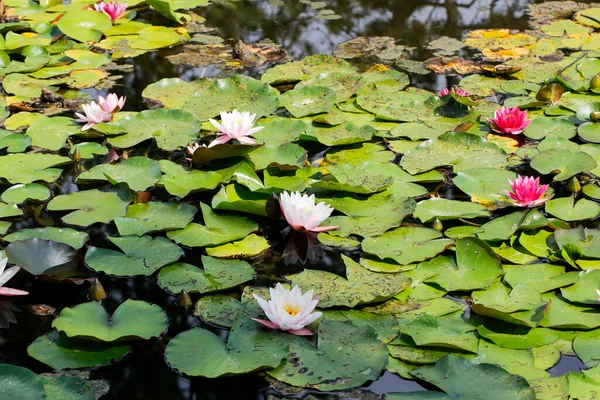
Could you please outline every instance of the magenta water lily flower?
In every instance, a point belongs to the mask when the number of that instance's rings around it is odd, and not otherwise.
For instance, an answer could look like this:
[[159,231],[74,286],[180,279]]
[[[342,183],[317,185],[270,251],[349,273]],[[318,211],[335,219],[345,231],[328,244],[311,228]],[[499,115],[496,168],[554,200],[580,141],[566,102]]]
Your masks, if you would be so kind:
[[455,94],[459,95],[460,96],[468,97],[472,95],[472,94],[464,90],[457,87],[453,88]]
[[294,230],[304,232],[308,231],[315,232],[323,232],[339,228],[338,226],[319,226],[322,222],[330,216],[333,211],[331,207],[322,202],[315,204],[315,196],[301,195],[300,192],[291,193],[283,192],[279,198],[282,212],[286,220]]
[[234,110],[231,112],[220,112],[221,119],[220,123],[213,119],[208,119],[219,131],[219,137],[209,144],[209,148],[217,145],[226,143],[231,140],[235,139],[244,144],[256,144],[255,140],[249,137],[250,136],[264,129],[264,127],[253,127],[256,114],[251,114],[248,112],[241,112]]
[[3,258],[0,254],[0,295],[9,296],[20,296],[29,294],[28,292],[3,286],[19,272],[20,268],[21,267],[15,266],[5,270],[9,258]]
[[78,117],[75,121],[87,123],[81,128],[81,131],[85,131],[89,129],[96,124],[110,121],[112,118],[112,114],[105,112],[99,104],[95,102],[90,102],[92,103],[82,105],[82,107],[84,114],[78,113],[74,113]]
[[106,98],[99,96],[98,104],[99,104],[103,111],[107,113],[114,114],[120,111],[124,106],[127,97],[119,97],[113,93],[109,93]]
[[506,193],[510,198],[514,200],[514,204],[521,207],[527,207],[536,206],[543,203],[549,199],[543,197],[549,185],[539,185],[539,178],[518,176],[516,180],[513,181],[509,180],[511,191],[506,191]]
[[121,17],[127,8],[127,3],[119,4],[117,0],[113,2],[109,2],[103,1],[99,3],[94,4],[95,10],[99,12],[103,12],[110,17],[113,22]]
[[445,88],[440,90],[439,89],[438,94],[441,98],[442,97],[450,95],[450,90],[449,88]]
[[496,110],[494,114],[494,118],[488,120],[489,121],[493,130],[499,133],[506,133],[516,135],[522,133],[527,126],[533,121],[529,119],[528,120],[527,111],[522,111],[516,106],[512,109],[503,105],[502,110]]
[[308,291],[303,295],[300,288],[297,285],[290,290],[286,289],[278,282],[275,289],[269,288],[271,300],[267,301],[255,294],[253,295],[269,320],[253,318],[251,319],[268,328],[278,330],[287,331],[295,335],[302,336],[309,336],[313,333],[305,327],[318,319],[323,313],[314,311],[319,301],[320,296],[313,297],[313,290]]

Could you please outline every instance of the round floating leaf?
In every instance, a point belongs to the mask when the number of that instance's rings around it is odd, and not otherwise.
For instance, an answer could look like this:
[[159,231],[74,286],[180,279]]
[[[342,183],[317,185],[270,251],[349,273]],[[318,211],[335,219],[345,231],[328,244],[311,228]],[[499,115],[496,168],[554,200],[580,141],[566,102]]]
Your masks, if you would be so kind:
[[556,181],[562,181],[582,172],[590,171],[597,167],[596,162],[589,154],[582,152],[572,152],[566,149],[560,149],[556,148],[543,151],[535,156],[531,161],[531,167],[543,174],[557,173],[553,180]]
[[540,140],[547,136],[554,136],[569,139],[575,136],[577,128],[567,118],[553,118],[541,117],[533,120],[533,122],[524,130],[523,134],[531,139]]
[[[109,137],[109,142],[112,146],[120,148],[127,148],[132,147],[150,138],[154,138],[159,148],[168,151],[172,151],[184,146],[198,138],[198,134],[200,130],[200,123],[193,115],[186,111],[178,110],[157,109],[155,110],[145,110],[133,116],[129,116],[109,125],[105,125],[107,132],[115,133],[125,133],[121,135]],[[97,129],[104,129],[101,126]]]
[[147,86],[142,93],[143,98],[160,102],[164,107],[173,109],[182,108],[186,100],[194,94],[198,89],[210,85],[211,81],[209,80],[199,80],[188,82],[178,78],[165,78]]
[[285,92],[281,97],[281,105],[287,109],[294,117],[299,118],[306,116],[330,111],[337,100],[337,96],[333,90],[319,86],[305,86],[299,89],[296,89]]
[[53,182],[62,174],[62,169],[50,167],[67,164],[73,162],[69,158],[51,154],[34,153],[32,154],[9,154],[0,158],[0,177],[7,179],[11,184],[22,183],[31,183],[38,180],[48,182]]
[[487,288],[496,278],[502,274],[502,270],[500,262],[490,247],[484,242],[478,239],[469,237],[456,240],[457,261],[456,264],[452,258],[441,256],[429,261],[420,264],[417,269],[422,269],[426,271],[434,272],[436,275],[428,279],[427,282],[434,283],[442,287],[447,291],[462,291]]
[[162,237],[153,238],[149,236],[129,236],[125,237],[109,237],[108,239],[123,251],[123,253],[111,250],[89,246],[84,262],[93,270],[111,275],[122,276],[150,275],[163,266],[175,262],[183,255],[183,251],[178,246],[167,239]]
[[362,248],[364,252],[376,255],[381,258],[390,258],[403,265],[424,260],[435,256],[443,251],[454,243],[451,239],[443,239],[441,233],[435,230],[421,227],[401,227],[385,233],[379,237],[369,238],[365,239],[362,243]]
[[439,218],[439,220],[449,220],[465,218],[467,219],[472,218],[489,217],[490,213],[487,209],[475,203],[452,200],[441,198],[433,198],[419,202],[413,215],[415,218],[420,219],[423,223],[431,221],[435,218]]
[[402,333],[410,336],[418,346],[433,346],[461,350],[477,353],[478,340],[474,332],[477,328],[461,318],[461,312],[457,312],[439,317],[428,315],[418,317],[402,327]]
[[47,227],[43,228],[23,229],[15,232],[3,238],[5,241],[12,242],[25,240],[35,238],[64,243],[78,250],[83,247],[85,243],[89,240],[89,236],[87,232],[82,232],[69,228],[64,228]]
[[[335,72],[331,73],[325,73],[319,74],[308,80],[298,83],[295,88],[299,89],[306,86],[317,86],[329,88],[336,93],[338,103],[345,101],[352,97],[360,87],[364,84],[365,80],[360,75],[343,73],[344,72]],[[395,78],[401,78],[402,74],[396,71],[392,71],[397,73],[397,75],[391,74],[385,76],[391,80]]]
[[600,285],[600,270],[589,270],[584,273],[580,274],[576,283],[566,288],[561,288],[561,293],[565,299],[572,303],[589,304],[597,305],[600,304],[596,290]]
[[81,183],[98,180],[107,180],[111,182],[122,183],[126,183],[132,190],[143,191],[152,186],[161,178],[161,171],[160,164],[155,160],[144,157],[131,157],[117,164],[101,164],[96,166],[91,169],[80,174],[77,178],[76,182]]
[[596,143],[600,143],[600,123],[595,123],[587,122],[579,126],[578,131],[579,136],[584,140],[588,142]]
[[480,239],[488,241],[503,240],[509,239],[519,228],[526,217],[526,211],[519,211],[500,217],[496,218],[480,227],[481,230],[476,234]]
[[183,109],[195,115],[201,122],[217,116],[220,112],[237,110],[240,111],[246,111],[256,115],[257,119],[263,116],[270,115],[276,110],[279,105],[279,99],[277,91],[267,84],[247,76],[237,75],[230,78],[216,80],[206,87],[201,88],[188,98],[183,107]]
[[182,373],[191,376],[201,376],[211,378],[227,375],[248,373],[256,370],[275,367],[279,365],[284,357],[288,356],[288,334],[281,332],[264,329],[243,312],[239,312],[234,322],[226,345],[218,336],[211,332],[197,327],[179,334],[169,342],[165,351],[166,358],[171,367]]
[[148,233],[168,230],[181,229],[185,227],[192,221],[197,210],[194,206],[187,204],[148,202],[129,206],[125,217],[120,217],[115,219],[115,223],[121,235],[136,235],[140,236]]
[[577,272],[565,272],[565,268],[562,266],[546,264],[535,264],[531,265],[517,266],[508,268],[503,278],[510,286],[515,287],[519,284],[523,284],[535,289],[541,293],[544,293],[562,287],[570,285],[578,280],[578,276]]
[[20,204],[29,199],[39,201],[45,201],[51,196],[51,192],[47,187],[40,184],[33,183],[29,184],[19,184],[9,188],[2,193],[2,202]]
[[258,229],[258,225],[253,221],[244,217],[224,215],[219,215],[212,210],[207,204],[200,203],[205,224],[203,225],[192,223],[182,230],[178,230],[167,233],[168,238],[184,246],[195,247],[213,246],[244,238]]
[[393,91],[375,86],[375,89],[368,91],[364,91],[358,97],[356,101],[361,108],[376,115],[378,119],[381,119],[393,121],[416,122],[427,118],[431,118],[434,108],[439,104],[436,96],[429,92],[405,91]]
[[46,400],[44,385],[38,376],[33,372],[25,368],[8,364],[0,364],[0,384],[2,388],[0,391],[0,395],[5,398],[19,400]]
[[215,247],[206,248],[207,254],[214,257],[233,258],[241,258],[257,256],[258,255],[269,248],[269,245],[266,239],[255,234],[251,234],[239,241],[234,242]]
[[506,348],[515,349],[521,349],[526,350],[531,348],[544,346],[555,342],[559,339],[560,333],[551,329],[543,328],[529,328],[512,325],[507,326],[498,324],[495,324],[491,330],[486,325],[480,325],[477,330],[480,335],[498,345]]
[[159,306],[141,301],[129,299],[119,305],[110,317],[101,304],[95,301],[81,304],[71,308],[64,308],[58,317],[53,321],[52,326],[70,337],[93,338],[106,342],[136,338],[148,339],[159,335],[168,327],[168,318],[165,312]]
[[73,145],[71,149],[70,153],[74,155],[76,151],[79,151],[79,156],[83,159],[90,159],[94,158],[94,155],[103,155],[108,154],[109,151],[107,147],[95,142],[84,142]]
[[61,219],[67,224],[85,227],[97,222],[108,223],[114,219],[125,215],[126,213],[128,202],[122,200],[117,193],[111,192],[103,192],[96,189],[71,193],[67,195],[62,195],[55,198],[48,203],[47,210],[52,211],[79,210],[66,215]]
[[27,349],[28,355],[41,362],[44,363],[57,370],[76,368],[83,368],[103,365],[108,363],[113,360],[121,358],[131,350],[130,346],[86,340],[70,338],[56,330],[52,330],[44,335],[37,338]]
[[22,240],[13,242],[6,247],[6,254],[10,263],[17,265],[33,275],[40,275],[42,274],[54,276],[73,268],[72,262],[76,259],[77,254],[77,250],[67,244],[36,238],[32,239]]
[[377,378],[387,362],[387,350],[384,344],[379,340],[376,331],[369,327],[358,328],[349,323],[324,320],[319,324],[317,349],[308,341],[297,337],[291,338],[289,346],[290,355],[282,365],[266,373],[281,381],[296,386],[314,388],[322,391],[339,390],[360,386],[366,382]]
[[68,12],[58,21],[58,28],[68,36],[81,42],[86,42],[91,41],[98,42],[102,36],[102,31],[106,30],[112,27],[112,23],[107,14],[89,10],[81,10]]
[[543,294],[542,298],[547,304],[544,315],[539,324],[544,327],[571,329],[592,329],[600,327],[600,315],[591,307],[582,307],[571,304],[558,297],[555,292]]
[[536,394],[523,377],[511,374],[499,367],[489,364],[473,364],[464,358],[448,355],[439,360],[434,366],[425,366],[409,371],[412,376],[425,381],[443,390],[447,395],[441,394],[437,397],[428,396],[425,391],[391,394],[386,395],[386,400],[415,400],[427,398],[442,400],[460,399],[465,400],[473,400],[486,398],[520,400],[536,400]]
[[[0,130],[0,149],[6,148],[8,153],[20,153],[25,151],[31,144],[31,138],[27,135],[23,134],[19,134],[8,131]],[[6,127],[6,120],[5,125]]]
[[581,199],[575,203],[573,197],[566,197],[564,198],[553,199],[547,202],[544,210],[550,214],[565,221],[576,221],[595,218],[600,212],[600,205],[593,201],[585,199]]
[[400,165],[407,171],[412,174],[428,171],[437,167],[451,165],[456,173],[474,168],[496,168],[501,169],[508,166],[507,155],[495,145],[478,136],[462,132],[450,132],[442,135],[436,139],[428,140],[407,153],[403,157]]
[[510,313],[518,311],[530,310],[539,305],[541,298],[540,293],[536,290],[526,285],[518,284],[511,290],[502,283],[497,281],[491,284],[488,289],[481,291],[473,291],[472,298],[474,303],[483,305],[484,307],[500,311],[506,313]]
[[471,196],[471,201],[492,209],[499,206],[504,205],[506,197],[505,190],[510,190],[510,186],[508,180],[514,180],[516,176],[515,172],[498,169],[488,168],[478,168],[458,172],[452,182],[461,190]]
[[407,277],[402,274],[381,274],[370,271],[346,256],[342,255],[346,270],[347,279],[335,274],[326,271],[310,270],[306,269],[292,278],[292,285],[297,285],[305,292],[309,290],[314,290],[315,295],[321,295],[319,307],[327,308],[337,306],[355,307],[357,305],[383,301],[395,295],[408,286]]
[[312,79],[320,73],[335,73],[356,74],[356,69],[349,63],[342,59],[326,55],[317,54],[306,57],[302,60],[276,66],[268,70],[262,75],[261,79],[265,82],[272,84],[290,83]]
[[161,170],[163,174],[158,184],[164,186],[167,191],[171,194],[182,198],[195,191],[202,190],[210,190],[214,189],[220,184],[230,179],[232,174],[230,169],[215,171],[186,170],[180,165],[174,163],[168,160],[160,160]]
[[255,166],[255,170],[262,170],[272,165],[293,167],[300,168],[305,165],[307,158],[307,151],[302,147],[293,143],[285,143],[280,145],[273,145],[267,144],[260,147],[248,154],[248,157]]
[[594,367],[600,363],[600,330],[595,330],[593,331],[579,333],[573,342],[573,348],[578,357],[589,367]]
[[237,286],[254,278],[254,270],[249,264],[244,261],[238,260],[224,260],[206,256],[202,256],[203,270],[193,265],[181,263],[175,263],[161,269],[158,276],[158,281],[159,285],[172,293],[178,293],[184,290],[189,293],[207,293],[226,289]]
[[65,143],[69,136],[79,134],[81,133],[81,125],[74,121],[73,119],[65,117],[55,117],[51,118],[44,118],[33,122],[27,131],[27,135],[32,138],[32,145],[51,150],[59,150],[65,146]]
[[238,300],[229,296],[216,294],[218,295],[210,295],[202,297],[196,304],[194,310],[194,315],[200,318],[207,323],[227,327],[231,327],[238,312],[245,310],[247,310],[247,304],[243,304]]
[[41,379],[45,388],[46,400],[94,400],[95,398],[92,388],[83,379],[73,376],[62,376],[54,377],[42,376]]
[[320,143],[330,146],[335,146],[352,144],[371,140],[376,131],[372,126],[368,125],[359,126],[349,121],[345,121],[339,125],[330,127],[320,126],[313,126],[312,132]]

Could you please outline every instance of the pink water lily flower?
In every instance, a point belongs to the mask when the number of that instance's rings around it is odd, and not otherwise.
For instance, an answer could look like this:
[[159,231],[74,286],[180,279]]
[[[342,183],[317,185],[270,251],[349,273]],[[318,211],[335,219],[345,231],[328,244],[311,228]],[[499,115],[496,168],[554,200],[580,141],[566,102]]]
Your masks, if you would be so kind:
[[450,95],[450,90],[449,88],[445,88],[438,91],[439,98],[440,97],[442,97]]
[[127,97],[119,97],[113,93],[109,93],[106,98],[99,96],[98,103],[104,112],[113,114],[119,112],[124,106]]
[[596,289],[596,292],[599,297],[598,296],[598,301],[600,301],[600,289]]
[[17,266],[12,267],[6,270],[5,269],[8,261],[7,257],[3,258],[0,254],[0,295],[9,296],[20,296],[29,294],[29,292],[2,286],[5,284],[17,274],[21,268]]
[[320,296],[313,297],[313,290],[308,291],[303,295],[299,287],[295,286],[290,290],[286,289],[278,282],[275,289],[269,288],[271,300],[267,301],[255,294],[253,295],[269,320],[265,320],[254,318],[251,319],[268,328],[286,331],[299,336],[311,336],[312,332],[304,327],[318,319],[323,313],[314,311],[319,301]]
[[226,143],[231,140],[235,139],[244,144],[256,144],[255,140],[249,137],[250,136],[262,130],[265,127],[253,127],[256,114],[251,114],[248,112],[241,112],[234,110],[231,112],[220,112],[221,122],[220,123],[213,119],[208,119],[219,131],[219,137],[209,144],[209,148],[217,145]]
[[489,121],[493,130],[500,133],[506,133],[516,135],[522,133],[527,126],[533,121],[529,119],[528,120],[527,111],[522,111],[516,106],[512,109],[503,105],[502,110],[496,110],[494,114],[494,118],[488,120]]
[[117,0],[113,2],[109,2],[103,1],[99,3],[94,4],[95,10],[99,12],[103,12],[110,17],[113,22],[121,17],[127,8],[127,3],[119,4]]
[[460,96],[468,97],[472,95],[472,94],[464,90],[457,87],[453,88],[455,94],[459,95]]
[[83,105],[82,107],[84,114],[78,113],[74,113],[78,117],[75,121],[87,123],[81,128],[81,131],[85,131],[89,129],[94,125],[99,123],[106,122],[110,121],[112,118],[112,114],[105,112],[97,102],[93,102]]
[[509,180],[512,191],[505,191],[510,198],[514,200],[514,204],[521,207],[525,207],[536,206],[543,203],[549,199],[543,197],[543,196],[550,185],[539,185],[539,177],[535,178],[531,177],[524,177],[519,175],[516,180],[513,181]]
[[322,222],[330,216],[333,211],[331,207],[322,202],[315,205],[315,196],[301,195],[300,192],[290,193],[284,192],[280,194],[280,204],[282,213],[286,220],[294,230],[303,232],[307,231],[318,232],[323,232],[339,228],[338,226],[319,226]]

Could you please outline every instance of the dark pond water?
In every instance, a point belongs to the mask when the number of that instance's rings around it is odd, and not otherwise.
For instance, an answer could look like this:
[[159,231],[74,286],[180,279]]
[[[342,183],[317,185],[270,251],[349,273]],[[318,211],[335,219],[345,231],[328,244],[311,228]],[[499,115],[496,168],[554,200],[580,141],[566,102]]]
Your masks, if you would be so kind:
[[[423,60],[431,56],[424,46],[430,41],[441,36],[460,37],[465,31],[480,28],[498,28],[527,29],[526,5],[542,1],[507,0],[327,0],[327,7],[342,18],[327,20],[317,18],[318,11],[298,0],[242,1],[225,2],[214,0],[218,3],[199,11],[206,19],[206,25],[216,29],[214,34],[233,41],[240,39],[247,43],[268,39],[281,44],[297,59],[315,53],[330,54],[336,44],[358,36],[390,36],[400,40],[402,44],[416,48],[413,58]],[[147,300],[160,305],[169,312],[171,323],[165,339],[135,343],[132,354],[112,365],[92,371],[89,378],[110,381],[110,391],[102,399],[216,399],[231,400],[254,399],[279,399],[285,397],[260,375],[208,380],[181,377],[169,368],[163,357],[164,347],[170,337],[201,323],[189,311],[174,305],[175,297],[167,294],[151,279],[116,279],[103,276],[100,280],[109,293],[103,304],[110,313],[126,298]],[[129,62],[135,67],[123,77],[123,86],[117,86],[114,91],[128,97],[127,109],[140,109],[142,105],[141,92],[147,85],[167,77],[179,77],[188,81],[201,77],[231,74],[216,67],[190,68],[173,65],[164,58],[165,52],[145,54]],[[51,318],[18,313],[18,324],[0,332],[0,361],[26,366],[39,373],[50,371],[47,367],[24,354],[23,348],[50,328]],[[318,399],[350,398],[377,399],[382,393],[419,390],[423,387],[416,382],[404,380],[390,373],[386,373],[362,392],[338,394],[321,394],[307,391],[288,393],[285,398],[302,398],[309,393]],[[85,301],[87,294],[87,284],[66,286],[38,282],[28,289],[32,294],[27,300],[28,304],[49,304],[59,307]],[[324,252],[305,266],[333,271],[343,270],[339,254]],[[550,371],[554,376],[583,367],[576,358],[566,357]],[[431,76],[416,83],[430,89],[446,86],[445,78]],[[274,256],[263,261],[264,269],[273,272],[285,265],[281,257]],[[90,244],[101,245],[104,237],[112,232],[96,232]],[[275,226],[264,235],[276,242],[281,227]],[[66,193],[73,190],[68,178],[57,192]],[[190,260],[200,255],[189,252],[184,256]],[[224,335],[226,331],[204,326]],[[287,266],[287,272],[303,265]],[[22,221],[22,229],[28,225],[29,221]],[[258,74],[254,69],[244,73]],[[18,281],[15,287],[22,287]]]

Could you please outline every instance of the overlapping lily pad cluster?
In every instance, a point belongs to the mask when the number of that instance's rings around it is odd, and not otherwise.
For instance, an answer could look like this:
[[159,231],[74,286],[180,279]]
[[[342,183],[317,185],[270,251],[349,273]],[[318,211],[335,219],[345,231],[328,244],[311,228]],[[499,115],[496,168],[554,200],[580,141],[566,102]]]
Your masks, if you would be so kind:
[[[206,324],[231,330],[226,342],[205,325],[175,335],[164,350],[171,368],[189,376],[217,377],[261,371],[290,385],[327,391],[359,387],[388,370],[407,378],[427,381],[447,393],[435,398],[553,399],[562,398],[592,399],[600,383],[600,302],[595,290],[600,287],[600,184],[600,53],[596,41],[600,9],[591,9],[573,19],[545,24],[534,38],[539,49],[554,45],[552,54],[520,54],[504,68],[466,78],[445,96],[412,87],[408,75],[377,64],[364,72],[336,57],[317,55],[269,69],[259,79],[243,76],[187,82],[173,77],[147,86],[142,96],[163,107],[137,112],[121,112],[83,132],[71,115],[4,110],[0,146],[9,152],[0,158],[0,176],[4,181],[0,224],[9,260],[34,275],[53,280],[94,281],[96,276],[146,277],[180,298],[195,297],[194,313]],[[100,68],[111,61],[110,55],[93,52],[85,42],[126,55],[178,42],[186,33],[175,28],[152,27],[134,20],[131,12],[115,25],[101,12],[81,9],[84,3],[49,5],[9,1],[11,15],[24,15],[21,21],[4,24],[4,81],[7,103],[28,102],[53,85],[91,86],[109,75]],[[111,314],[95,301],[63,309],[50,330],[27,347],[29,355],[57,370],[104,365],[129,353],[132,340],[148,340],[165,334],[169,318],[160,306],[128,298]],[[269,225],[285,228],[278,218],[276,193],[309,191],[336,211],[322,224],[340,228],[306,236],[309,259],[319,245],[342,252],[345,275],[315,268],[276,277],[263,273],[281,237],[268,237]],[[251,318],[265,319],[254,295],[268,301],[268,288],[254,283],[257,272],[319,295],[321,318],[307,327],[315,334],[312,340],[264,328]],[[256,114],[255,144],[211,144],[218,131],[208,119],[235,110]],[[507,194],[518,175],[538,177],[549,186],[543,202],[518,203]],[[528,111],[523,133],[496,133],[488,121],[502,105]],[[547,371],[564,355],[577,355],[590,369],[552,378]],[[464,41],[470,46],[502,49],[498,32],[476,33]],[[4,366],[0,378],[16,374],[42,392],[45,384],[33,373]],[[147,4],[179,21],[175,6],[194,5],[152,0]],[[388,394],[387,399],[417,399],[420,394]],[[19,230],[17,222],[26,217],[37,227]],[[103,240],[89,240],[100,226]],[[68,38],[55,36],[54,23]],[[15,33],[30,28],[37,34]],[[473,40],[483,35],[485,45]]]

